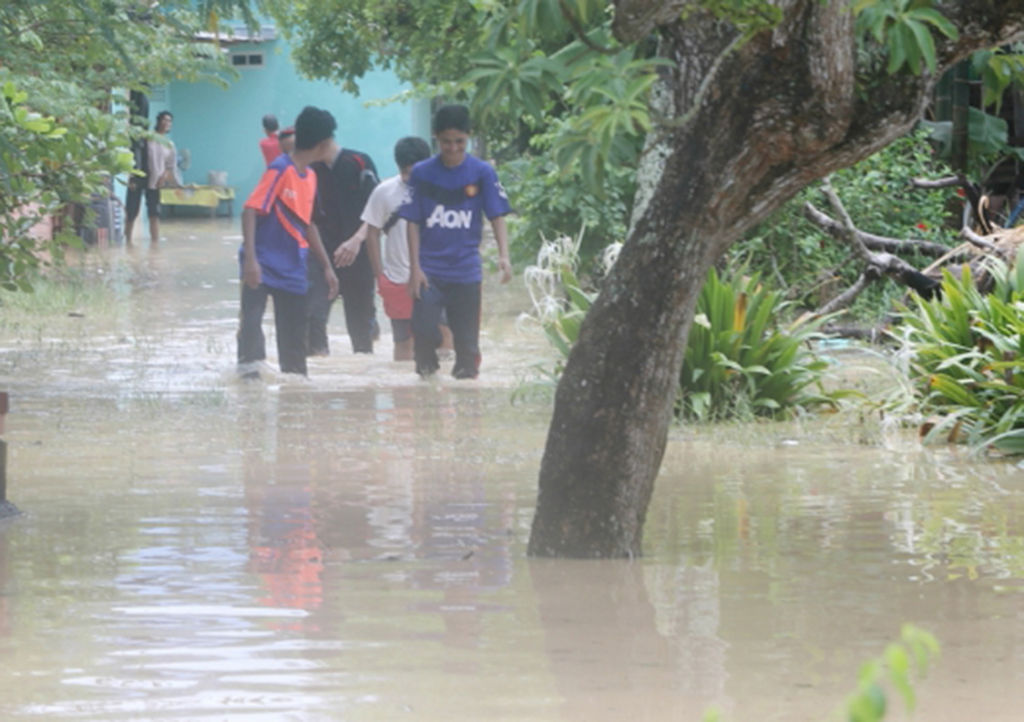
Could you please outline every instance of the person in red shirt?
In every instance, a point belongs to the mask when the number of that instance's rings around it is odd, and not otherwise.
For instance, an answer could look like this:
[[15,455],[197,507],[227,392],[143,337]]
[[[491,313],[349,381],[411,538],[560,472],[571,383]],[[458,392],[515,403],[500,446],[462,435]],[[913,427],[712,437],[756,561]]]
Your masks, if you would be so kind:
[[238,372],[244,378],[259,378],[259,368],[266,355],[262,322],[268,297],[273,297],[275,326],[279,364],[282,372],[306,375],[306,330],[307,258],[311,254],[320,262],[329,299],[337,295],[338,281],[313,220],[313,207],[317,192],[317,176],[310,164],[331,158],[336,122],[329,112],[309,106],[301,112],[295,124],[296,150],[291,154],[282,154],[273,161],[246,202],[242,217],[243,242],[239,252],[240,273],[242,282],[240,324],[237,340]]
[[268,114],[262,117],[262,123],[266,137],[259,141],[259,146],[268,167],[282,152],[277,135],[279,125],[276,116]]

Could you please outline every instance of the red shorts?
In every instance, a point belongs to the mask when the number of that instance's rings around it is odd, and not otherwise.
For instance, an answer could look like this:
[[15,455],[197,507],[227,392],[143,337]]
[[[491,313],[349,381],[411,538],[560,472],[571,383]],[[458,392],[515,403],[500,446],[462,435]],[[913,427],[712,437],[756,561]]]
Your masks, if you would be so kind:
[[409,295],[406,284],[397,284],[388,279],[386,275],[380,274],[378,278],[378,292],[382,299],[385,312],[389,319],[401,320],[412,318],[413,300]]

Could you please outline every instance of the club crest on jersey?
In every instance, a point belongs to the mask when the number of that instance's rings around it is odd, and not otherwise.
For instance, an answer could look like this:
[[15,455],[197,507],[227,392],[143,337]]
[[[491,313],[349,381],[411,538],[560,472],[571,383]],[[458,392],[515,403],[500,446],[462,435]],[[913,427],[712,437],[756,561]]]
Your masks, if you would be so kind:
[[479,190],[478,186],[474,184],[469,184],[464,187],[464,192],[467,197],[472,198],[478,194]]
[[447,209],[442,205],[438,204],[426,221],[426,228],[432,228],[439,226],[444,229],[470,229],[472,222],[472,218],[473,214],[472,210],[451,210]]

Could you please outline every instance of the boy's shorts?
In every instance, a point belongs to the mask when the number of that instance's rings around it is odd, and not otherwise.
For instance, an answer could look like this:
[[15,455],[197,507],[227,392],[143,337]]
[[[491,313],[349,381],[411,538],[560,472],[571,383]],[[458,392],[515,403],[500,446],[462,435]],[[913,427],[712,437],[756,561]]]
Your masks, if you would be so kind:
[[385,312],[389,319],[401,320],[412,318],[413,300],[409,295],[405,284],[397,284],[388,279],[386,275],[380,274],[378,278],[378,292],[382,299]]

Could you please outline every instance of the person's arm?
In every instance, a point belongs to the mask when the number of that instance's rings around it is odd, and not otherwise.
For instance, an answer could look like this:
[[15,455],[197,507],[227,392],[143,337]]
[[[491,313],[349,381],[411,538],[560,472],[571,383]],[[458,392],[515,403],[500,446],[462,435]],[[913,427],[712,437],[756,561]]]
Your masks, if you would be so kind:
[[507,233],[507,225],[504,216],[497,216],[490,221],[493,229],[499,254],[498,261],[498,266],[501,273],[501,284],[509,283],[512,277],[512,268],[509,257]]
[[257,214],[256,210],[250,207],[245,207],[242,213],[243,252],[242,267],[242,279],[244,284],[253,289],[258,288],[262,281],[261,270],[255,254],[255,233]]
[[423,289],[429,286],[428,279],[421,269],[419,259],[419,249],[420,245],[419,224],[412,221],[407,221],[407,235],[410,263],[410,275],[407,287],[408,294],[414,299],[419,299]]
[[158,187],[174,187],[179,185],[176,172],[177,168],[177,157],[176,148],[171,140],[167,142],[163,149],[164,157],[164,172],[158,183]]
[[321,265],[323,269],[328,287],[328,292],[327,297],[329,301],[337,296],[339,289],[338,279],[327,253],[324,247],[316,225],[311,223],[308,228],[307,238],[310,250]]
[[368,224],[364,222],[351,237],[341,244],[334,252],[334,265],[341,267],[348,266],[354,263],[366,238]]
[[375,277],[380,276],[383,272],[380,249],[380,245],[381,229],[371,224],[367,223],[366,240],[367,250],[373,272]]

